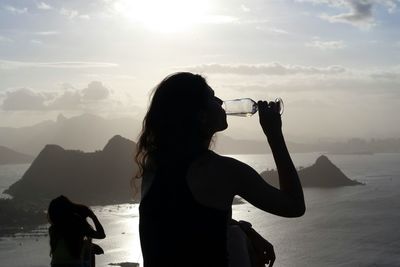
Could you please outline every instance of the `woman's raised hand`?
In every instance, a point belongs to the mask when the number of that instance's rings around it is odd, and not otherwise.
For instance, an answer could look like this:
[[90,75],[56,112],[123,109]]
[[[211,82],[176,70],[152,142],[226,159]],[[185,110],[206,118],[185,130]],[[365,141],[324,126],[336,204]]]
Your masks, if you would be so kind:
[[263,131],[268,138],[278,135],[278,136],[282,134],[282,124],[281,117],[277,103],[273,102],[274,101],[269,102],[265,101],[258,101],[258,105],[259,119],[261,127],[262,127]]

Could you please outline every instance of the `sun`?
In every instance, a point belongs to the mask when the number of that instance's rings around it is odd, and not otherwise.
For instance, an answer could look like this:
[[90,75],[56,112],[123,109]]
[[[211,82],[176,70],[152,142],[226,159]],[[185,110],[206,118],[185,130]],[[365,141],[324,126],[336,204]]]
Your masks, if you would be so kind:
[[170,32],[177,32],[187,30],[194,26],[196,24],[203,22],[206,18],[210,6],[208,0],[122,0],[114,3],[114,8],[118,14],[123,16],[131,23],[139,23],[152,30],[169,33]]

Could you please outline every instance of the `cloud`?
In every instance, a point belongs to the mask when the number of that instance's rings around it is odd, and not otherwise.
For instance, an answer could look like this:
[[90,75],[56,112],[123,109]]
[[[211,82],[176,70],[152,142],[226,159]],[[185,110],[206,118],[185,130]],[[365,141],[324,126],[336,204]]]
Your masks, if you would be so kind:
[[115,67],[119,65],[114,63],[100,62],[82,62],[78,61],[64,62],[29,62],[15,61],[1,60],[0,58],[0,69],[7,69],[30,68],[102,68]]
[[104,86],[100,81],[91,81],[85,89],[76,89],[71,85],[65,83],[61,85],[64,92],[58,92],[50,91],[36,92],[27,88],[22,88],[12,91],[7,92],[3,95],[4,101],[3,99],[2,109],[10,111],[25,110],[30,111],[34,110],[41,111],[45,110],[49,111],[54,110],[82,110],[86,108],[96,108],[99,104],[103,105],[105,101],[110,101],[109,105],[112,101],[110,97],[110,90]]
[[250,8],[249,9],[246,5],[242,4],[241,5],[240,7],[243,12],[250,12],[251,11]]
[[361,28],[367,29],[372,27],[376,25],[376,22],[373,11],[375,7],[380,6],[385,8],[389,13],[393,13],[396,9],[399,2],[398,0],[296,0],[299,2],[310,2],[316,4],[322,4],[327,5],[331,7],[343,9],[347,9],[347,12],[341,13],[335,15],[321,14],[320,17],[332,23],[345,23]]
[[64,90],[68,90],[75,89],[75,87],[71,84],[67,82],[64,82],[60,84],[60,88]]
[[290,33],[282,29],[276,28],[270,28],[270,31],[274,33],[281,34],[288,34]]
[[87,14],[82,14],[84,15],[79,15],[79,18],[89,20],[90,18],[91,17]]
[[13,40],[7,37],[0,35],[0,43],[12,43],[13,41]]
[[44,100],[45,102],[45,97],[38,93],[32,91],[31,89],[22,88],[12,92],[7,92],[4,100],[2,106],[3,110],[15,111],[20,110],[41,110],[45,109]]
[[5,10],[13,14],[22,14],[27,13],[28,9],[26,7],[22,8],[18,8],[10,5],[7,5],[3,7]]
[[73,9],[61,8],[60,10],[60,14],[69,18],[70,19],[78,18],[85,19],[90,19],[90,16],[87,14],[79,14],[79,12],[78,11]]
[[29,43],[36,45],[42,45],[43,43],[41,40],[33,39],[29,41],[31,42]]
[[35,35],[44,36],[56,35],[61,34],[57,31],[38,31],[40,32],[36,32],[32,33]]
[[356,26],[363,27],[367,27],[375,25],[374,21],[373,12],[372,14],[373,3],[369,1],[349,1],[343,4],[349,8],[349,12],[331,16],[327,15],[322,15],[321,17],[331,22],[337,22],[348,23]]
[[376,79],[384,80],[389,81],[396,81],[400,82],[400,71],[393,70],[391,71],[378,71],[370,74],[370,77]]
[[139,78],[135,76],[130,74],[119,74],[101,73],[102,74],[94,73],[87,73],[85,74],[81,74],[86,77],[94,80],[101,79],[107,79],[117,80],[115,79],[122,80],[136,80]]
[[60,14],[65,16],[69,18],[70,19],[72,19],[78,16],[79,12],[77,10],[62,8],[60,10]]
[[310,96],[319,95],[324,98],[323,94],[327,93],[339,95],[346,97],[350,95],[377,96],[383,96],[400,100],[400,66],[377,69],[360,69],[346,68],[346,72],[336,75],[324,75],[312,76],[296,75],[284,77],[258,76],[260,77],[235,77],[231,76],[227,77],[213,77],[213,80],[219,79],[220,83],[217,87],[232,91],[234,95],[238,92],[246,92],[251,95],[258,95],[266,94],[275,96],[280,95],[290,94],[294,97],[301,94]]
[[346,72],[346,68],[339,66],[317,67],[310,66],[290,65],[285,65],[278,63],[268,63],[264,64],[240,64],[236,65],[220,64],[206,64],[183,68],[189,71],[202,73],[225,74],[248,75],[293,75],[297,74],[314,75],[322,74],[326,75],[337,74]]
[[312,41],[305,44],[307,47],[311,47],[316,48],[323,50],[333,50],[342,49],[346,47],[343,41],[323,41],[316,39]]
[[49,10],[54,8],[48,4],[44,2],[40,2],[36,4],[36,7],[41,10]]
[[109,91],[101,82],[97,81],[92,81],[92,82],[88,84],[88,87],[82,90],[82,99],[86,101],[97,101],[107,99],[110,93]]
[[47,105],[47,108],[51,110],[71,110],[78,109],[82,108],[82,97],[80,92],[78,91],[67,91],[58,96],[51,102]]

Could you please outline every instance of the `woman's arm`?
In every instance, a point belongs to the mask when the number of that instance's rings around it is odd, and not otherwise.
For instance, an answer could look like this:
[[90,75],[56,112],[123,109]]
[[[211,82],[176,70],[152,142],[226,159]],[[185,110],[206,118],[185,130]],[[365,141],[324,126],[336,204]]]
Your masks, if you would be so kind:
[[304,205],[303,209],[305,210],[303,191],[297,172],[288,151],[282,132],[282,126],[281,115],[276,111],[277,109],[275,102],[271,102],[269,106],[266,101],[259,101],[258,103],[260,124],[268,140],[269,145],[270,145],[277,169],[279,177],[280,186],[280,190],[288,194],[300,204]]
[[294,166],[286,146],[281,127],[282,125],[280,114],[274,110],[277,108],[273,104],[269,106],[267,102],[258,101],[260,123],[270,145],[279,175],[280,189],[275,188],[266,183],[258,173],[250,167],[243,163],[236,161],[233,173],[237,180],[237,191],[239,195],[257,207],[271,213],[286,217],[298,217],[303,215],[305,211],[305,205],[302,187],[296,170]]
[[283,135],[278,135],[273,137],[269,137],[268,139],[277,168],[279,179],[280,191],[285,194],[290,198],[293,203],[294,213],[299,216],[303,215],[305,211],[305,205],[303,192],[302,188],[297,171],[295,168],[286,146]]
[[104,229],[94,212],[88,208],[88,215],[87,217],[91,218],[95,226],[95,230],[90,228],[88,231],[88,236],[92,238],[100,239],[104,239],[106,237]]

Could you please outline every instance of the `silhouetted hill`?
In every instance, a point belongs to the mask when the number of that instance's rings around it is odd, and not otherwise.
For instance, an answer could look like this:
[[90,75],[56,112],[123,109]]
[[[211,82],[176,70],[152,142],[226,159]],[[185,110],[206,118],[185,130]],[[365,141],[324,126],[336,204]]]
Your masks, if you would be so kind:
[[[352,180],[347,177],[344,173],[329,160],[326,156],[322,155],[316,161],[312,166],[303,169],[297,170],[303,187],[335,187],[355,185],[362,185],[358,181]],[[261,172],[261,176],[269,183],[274,186],[279,188],[279,183],[277,171],[272,170]]]
[[56,145],[46,145],[33,162],[21,179],[9,187],[5,192],[14,197],[14,200],[24,202],[42,203],[46,204],[53,198],[61,194],[68,196],[74,201],[92,205],[98,205],[129,202],[131,199],[130,181],[136,169],[133,159],[135,148],[135,143],[118,135],[111,138],[102,151],[86,153],[78,150],[66,150],[60,146]]
[[110,137],[118,134],[132,139],[137,137],[141,123],[130,117],[115,119],[106,119],[96,115],[90,114],[83,114],[75,117],[67,118],[60,114],[56,121],[45,121],[31,126],[18,128],[4,127],[0,127],[0,144],[5,144],[11,149],[35,156],[42,150],[45,145],[50,143],[59,145],[66,149],[77,149],[85,151],[94,151],[100,149],[107,141]]
[[47,223],[46,217],[43,208],[38,208],[37,206],[33,206],[28,203],[21,203],[16,201],[12,199],[0,199],[0,236],[13,234],[17,232],[25,231],[29,231],[35,228],[39,225]]
[[2,146],[0,146],[0,165],[5,164],[14,164],[25,163],[29,163],[33,161],[34,157],[32,156],[17,152],[6,147]]

